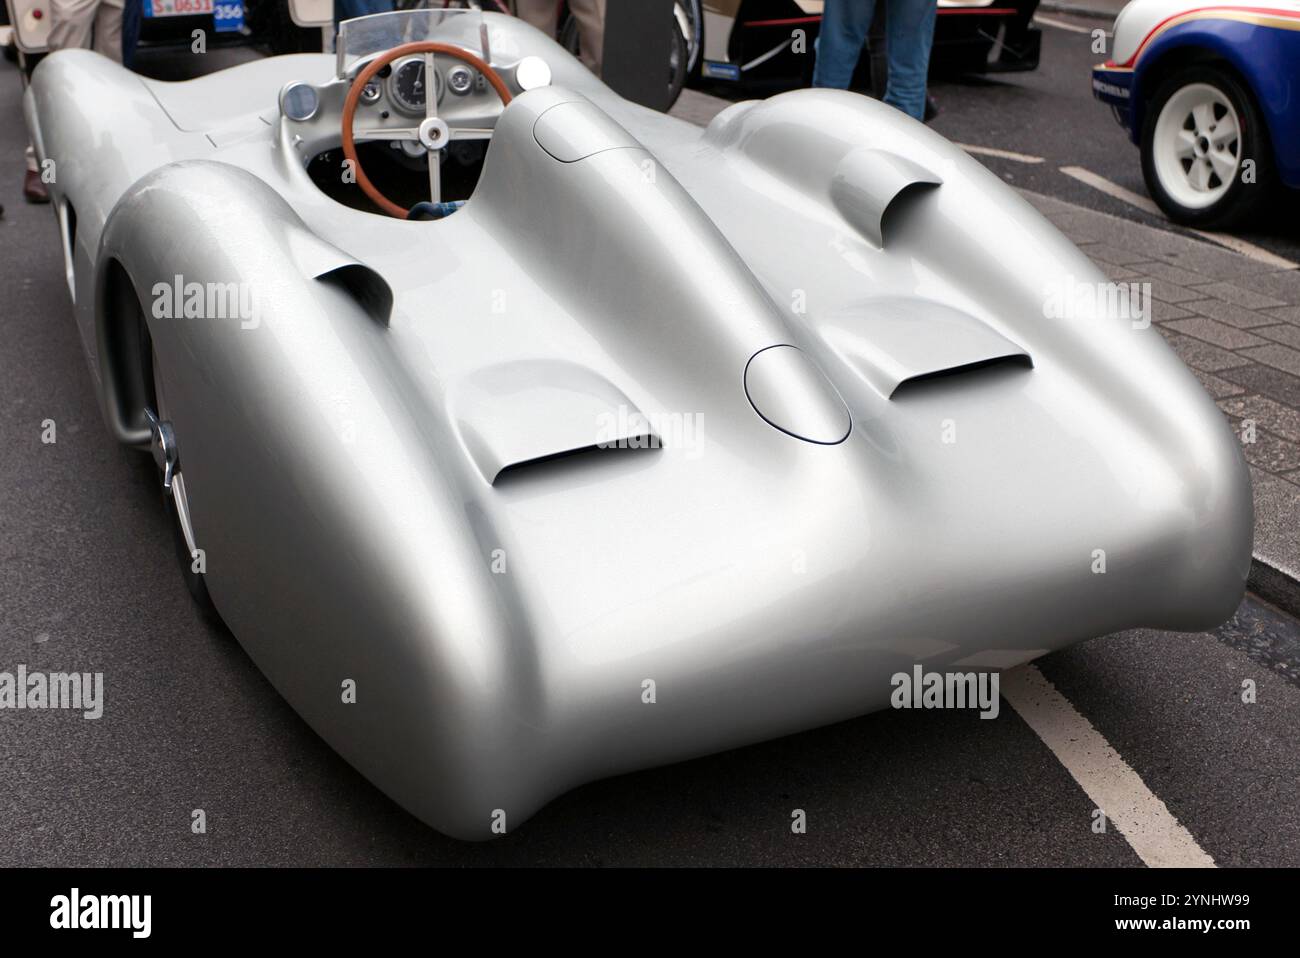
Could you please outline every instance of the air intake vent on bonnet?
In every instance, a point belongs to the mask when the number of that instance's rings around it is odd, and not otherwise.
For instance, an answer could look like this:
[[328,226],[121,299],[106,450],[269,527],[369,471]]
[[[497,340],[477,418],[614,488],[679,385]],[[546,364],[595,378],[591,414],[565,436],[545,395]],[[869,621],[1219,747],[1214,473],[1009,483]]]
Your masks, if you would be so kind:
[[463,444],[484,478],[494,485],[527,472],[549,472],[562,461],[573,460],[594,464],[600,456],[621,457],[627,451],[655,450],[661,445],[649,422],[627,396],[604,377],[583,365],[562,360],[540,359],[501,363],[479,369],[453,388],[453,414]]
[[1027,352],[976,317],[942,303],[908,298],[882,298],[863,302],[815,320],[819,332],[847,364],[881,396],[897,399],[900,388],[906,385],[909,391],[918,384],[960,374],[972,373],[1008,364],[1032,368],[1032,359]]
[[911,391],[925,385],[963,376],[991,372],[996,369],[1012,366],[1028,369],[1033,367],[1027,353],[989,358],[957,366],[925,372],[908,378],[900,382],[890,397],[896,399],[903,393]]

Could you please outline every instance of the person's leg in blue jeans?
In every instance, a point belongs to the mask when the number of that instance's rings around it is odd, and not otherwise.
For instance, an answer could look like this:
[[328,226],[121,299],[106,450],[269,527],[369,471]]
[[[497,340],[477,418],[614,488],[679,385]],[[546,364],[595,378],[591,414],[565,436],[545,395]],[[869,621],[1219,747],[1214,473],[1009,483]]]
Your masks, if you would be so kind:
[[813,87],[848,89],[860,55],[864,47],[875,9],[875,0],[826,0],[819,34],[815,47],[816,58],[812,82]]
[[884,101],[918,120],[924,119],[928,67],[933,39],[937,4],[936,0],[886,0],[886,31],[888,78]]

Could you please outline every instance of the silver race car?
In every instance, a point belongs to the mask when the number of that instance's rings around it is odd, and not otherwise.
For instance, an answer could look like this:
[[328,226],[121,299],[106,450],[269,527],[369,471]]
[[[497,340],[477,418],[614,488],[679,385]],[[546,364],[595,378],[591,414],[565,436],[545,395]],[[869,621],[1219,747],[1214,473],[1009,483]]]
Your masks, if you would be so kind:
[[393,799],[441,832],[472,840],[511,830],[555,796],[586,781],[807,729],[888,706],[896,672],[1005,669],[1080,640],[1131,627],[1201,630],[1228,618],[1242,596],[1253,544],[1251,489],[1239,446],[1213,403],[1151,325],[1139,297],[1116,295],[1086,257],[1018,195],[944,138],[888,107],[850,92],[805,90],[728,107],[704,130],[619,99],[551,38],[500,14],[413,10],[345,22],[336,53],[266,58],[184,83],[151,82],[87,50],[55,53],[38,66],[24,106],[61,226],[69,291],[105,419],[117,440],[155,454],[192,592],[213,607],[269,679],[321,736]]

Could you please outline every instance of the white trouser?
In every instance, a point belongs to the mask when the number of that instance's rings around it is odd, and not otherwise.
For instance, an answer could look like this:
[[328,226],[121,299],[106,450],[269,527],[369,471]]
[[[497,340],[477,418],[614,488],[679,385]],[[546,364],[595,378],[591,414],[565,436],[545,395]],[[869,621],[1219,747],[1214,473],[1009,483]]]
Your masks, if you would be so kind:
[[72,48],[90,48],[118,62],[122,62],[122,48],[121,33],[123,0],[50,0],[51,26],[48,42],[50,51]]

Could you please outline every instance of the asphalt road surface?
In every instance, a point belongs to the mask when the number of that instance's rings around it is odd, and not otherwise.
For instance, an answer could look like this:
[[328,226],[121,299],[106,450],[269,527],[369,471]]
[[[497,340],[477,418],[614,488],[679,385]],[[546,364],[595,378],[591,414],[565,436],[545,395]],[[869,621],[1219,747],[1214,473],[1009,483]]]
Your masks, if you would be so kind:
[[[1147,860],[1117,827],[1094,831],[1096,802],[1045,739],[1006,701],[994,721],[954,712],[886,712],[749,748],[588,785],[563,796],[504,839],[480,846],[444,839],[407,815],[336,756],[286,705],[225,630],[199,620],[181,583],[151,461],[112,443],[103,427],[72,319],[52,212],[24,204],[19,193],[22,146],[16,72],[0,66],[0,168],[0,200],[7,208],[0,235],[0,669],[103,671],[105,679],[104,717],[91,722],[72,712],[0,710],[0,865],[684,864],[761,865],[1138,865]],[[1221,865],[1300,863],[1300,623],[1250,599],[1229,624],[1211,634],[1128,633],[1093,640],[1039,661],[1038,668],[1077,713],[1076,732],[1094,728],[1114,752],[1102,774],[1144,787],[1184,831],[1193,849]],[[1048,147],[1016,125],[1034,122],[1045,139],[1050,118],[989,108],[980,142],[1043,154]],[[1046,73],[991,91],[961,87],[960,97],[1047,101],[1056,82]],[[958,96],[943,88],[947,133],[973,142]],[[793,809],[807,813],[806,835],[790,830]],[[57,423],[57,443],[40,441],[47,418]],[[190,830],[195,808],[206,813],[206,834]],[[1255,702],[1241,700],[1244,680],[1255,683]]]

